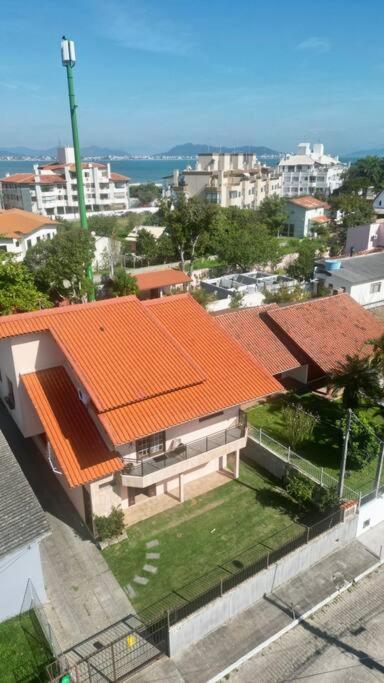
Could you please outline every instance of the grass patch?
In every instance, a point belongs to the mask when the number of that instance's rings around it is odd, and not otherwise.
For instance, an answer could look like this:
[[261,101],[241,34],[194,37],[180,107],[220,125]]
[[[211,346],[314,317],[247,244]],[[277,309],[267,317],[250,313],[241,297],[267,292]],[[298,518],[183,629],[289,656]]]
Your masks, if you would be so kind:
[[[183,599],[190,599],[203,590],[212,586],[229,573],[222,566],[245,551],[256,554],[261,552],[259,547],[249,552],[250,547],[278,534],[280,546],[302,530],[298,521],[303,511],[266,472],[257,469],[250,463],[242,461],[240,465],[240,479],[233,481],[137,524],[127,530],[127,540],[107,548],[102,553],[120,584],[124,586],[131,583],[137,594],[133,601],[134,607],[139,611],[158,601],[163,601],[156,609],[162,611]],[[146,542],[157,538],[159,546],[153,549],[160,553],[160,559],[155,561],[146,560]],[[158,572],[154,575],[143,573],[143,565],[147,562],[158,565]],[[132,583],[135,574],[149,576],[149,583],[144,586]]]
[[35,683],[49,680],[44,669],[52,660],[52,656],[48,646],[43,639],[40,628],[32,611],[0,623],[0,682],[5,683],[19,681],[23,683]]
[[[305,410],[318,414],[320,419],[314,430],[312,438],[304,442],[297,450],[299,454],[314,464],[325,469],[328,473],[338,479],[341,455],[341,434],[335,423],[345,414],[339,401],[331,401],[310,392],[297,398]],[[248,413],[248,419],[250,424],[263,429],[272,437],[283,444],[288,445],[285,432],[281,409],[288,399],[282,397],[262,404],[251,409]],[[376,459],[360,470],[347,470],[346,484],[356,491],[368,492],[373,488],[377,462]],[[355,413],[368,419],[373,429],[380,435],[384,428],[384,416],[381,408],[369,406],[361,406]]]

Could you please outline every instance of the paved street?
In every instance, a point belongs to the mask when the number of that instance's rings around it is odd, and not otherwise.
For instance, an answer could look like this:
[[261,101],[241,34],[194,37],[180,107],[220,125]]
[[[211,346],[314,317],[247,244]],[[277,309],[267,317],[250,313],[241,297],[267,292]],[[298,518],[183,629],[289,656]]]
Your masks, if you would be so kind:
[[289,681],[333,683],[384,681],[384,567],[381,567],[311,618],[305,623],[301,624],[225,678],[232,683],[253,683],[257,681],[264,683],[285,683]]

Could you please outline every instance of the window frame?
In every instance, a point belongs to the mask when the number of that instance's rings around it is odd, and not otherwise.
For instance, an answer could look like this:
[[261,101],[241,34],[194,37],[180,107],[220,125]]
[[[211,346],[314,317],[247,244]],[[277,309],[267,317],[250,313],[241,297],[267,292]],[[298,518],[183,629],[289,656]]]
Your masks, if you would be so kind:
[[136,440],[136,456],[138,460],[155,457],[155,456],[163,454],[165,452],[166,440],[166,431],[161,431]]

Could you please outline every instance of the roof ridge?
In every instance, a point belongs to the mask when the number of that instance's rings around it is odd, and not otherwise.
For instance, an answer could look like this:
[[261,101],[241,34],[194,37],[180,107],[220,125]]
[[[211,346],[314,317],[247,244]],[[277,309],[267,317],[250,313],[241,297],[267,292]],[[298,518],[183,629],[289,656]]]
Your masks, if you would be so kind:
[[[337,293],[327,297],[326,296],[318,297],[304,301],[295,302],[285,305],[279,305],[272,310],[284,310],[310,304],[312,305],[316,303],[325,301],[334,297],[350,296],[345,292],[340,292],[342,293]],[[267,313],[269,315],[268,310]],[[353,297],[348,297],[351,298]]]

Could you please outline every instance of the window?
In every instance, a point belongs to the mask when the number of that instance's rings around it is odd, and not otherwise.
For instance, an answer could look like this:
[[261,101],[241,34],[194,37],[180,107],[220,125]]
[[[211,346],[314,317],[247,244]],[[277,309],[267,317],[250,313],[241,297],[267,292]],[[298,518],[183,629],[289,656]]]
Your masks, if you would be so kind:
[[156,434],[151,435],[142,439],[137,440],[136,445],[137,458],[142,458],[148,456],[152,456],[161,453],[165,452],[165,432],[161,432]]
[[379,293],[381,290],[381,282],[375,282],[377,283],[372,283],[370,286],[370,292],[371,294],[375,293]]
[[0,245],[0,250],[5,251],[7,251],[7,246],[5,245]]
[[27,249],[31,248],[32,246],[32,241],[33,240],[29,239],[27,241]]
[[41,236],[37,236],[36,240],[37,238],[37,242],[39,242],[41,240]]
[[15,408],[15,403],[13,385],[10,379],[7,376],[7,383],[8,393],[5,397],[5,401],[8,406],[11,410]]

